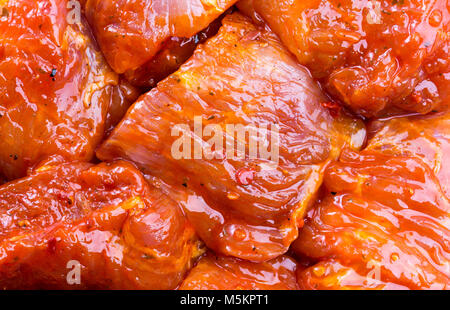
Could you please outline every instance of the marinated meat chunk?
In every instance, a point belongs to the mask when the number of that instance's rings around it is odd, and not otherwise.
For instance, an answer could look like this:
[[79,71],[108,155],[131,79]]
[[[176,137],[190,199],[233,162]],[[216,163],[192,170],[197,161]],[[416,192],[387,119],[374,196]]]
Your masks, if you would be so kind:
[[3,15],[0,18],[0,123],[0,174],[9,179],[26,176],[27,170],[52,155],[59,155],[68,160],[89,160],[93,157],[95,148],[103,137],[106,125],[119,121],[112,111],[123,111],[137,95],[132,87],[125,88],[119,84],[118,76],[107,65],[93,41],[84,21],[72,25],[68,21],[67,2],[62,0],[9,0],[1,2]]
[[344,150],[339,161],[330,165],[325,173],[324,180],[325,187],[328,193],[308,215],[299,237],[293,244],[293,249],[299,254],[320,262],[318,264],[300,272],[299,285],[304,288],[396,288],[423,289],[450,289],[450,203],[432,169],[419,158],[399,155],[394,156],[371,150],[369,145],[369,149],[359,153]]
[[414,116],[374,121],[371,125],[371,130],[376,132],[373,138],[370,139],[370,144],[367,149],[381,152],[395,156],[398,155],[414,156],[419,158],[425,162],[433,171],[440,181],[441,186],[446,196],[450,199],[450,117],[450,113],[435,113],[424,116]]
[[268,262],[254,263],[230,257],[217,256],[213,254],[209,254],[200,260],[196,266],[190,272],[179,288],[181,290],[293,290],[298,289],[295,272],[297,265],[294,260],[286,256],[281,256]]
[[148,88],[154,86],[160,80],[177,70],[179,66],[191,56],[197,44],[203,41],[208,37],[215,34],[217,27],[213,22],[238,0],[209,1],[203,0],[168,1],[163,0],[86,0],[84,4],[85,12],[107,61],[116,72],[124,74],[135,85]]
[[159,51],[152,59],[144,64],[140,67],[134,70],[128,70],[124,73],[124,77],[133,85],[145,91],[155,87],[157,83],[176,71],[179,67],[191,57],[197,45],[203,43],[209,38],[216,34],[221,25],[221,18],[219,18],[214,21],[206,28],[190,38],[185,38],[173,37],[164,42]]
[[110,164],[67,163],[58,165],[47,164],[39,167],[32,175],[0,186],[0,288],[8,289],[172,289],[178,286],[192,262],[193,257],[201,254],[198,241],[192,228],[185,219],[177,203],[159,191],[149,186],[139,171],[128,162],[117,162]]
[[450,289],[450,8],[448,0],[109,0],[0,0],[0,289],[291,290],[359,290]]
[[314,77],[319,78],[331,94],[355,111],[369,117],[376,115],[386,108],[396,107],[410,111],[426,113],[436,109],[448,109],[450,84],[450,16],[448,0],[408,0],[402,1],[380,0],[365,0],[361,1],[345,0],[296,0],[292,1],[278,0],[243,0],[238,5],[244,12],[268,23],[274,32],[278,34],[283,42],[302,64],[308,66]]
[[325,165],[338,156],[343,145],[358,148],[365,139],[365,130],[360,121],[346,117],[345,113],[328,109],[327,99],[304,67],[300,66],[269,29],[258,28],[239,13],[225,17],[220,32],[197,49],[192,58],[177,71],[136,102],[119,125],[99,149],[96,156],[106,161],[118,158],[130,159],[157,182],[161,181],[173,190],[178,190],[177,198],[183,206],[187,216],[204,242],[216,252],[254,261],[264,261],[279,256],[287,251],[291,242],[297,238],[297,227],[320,186]]

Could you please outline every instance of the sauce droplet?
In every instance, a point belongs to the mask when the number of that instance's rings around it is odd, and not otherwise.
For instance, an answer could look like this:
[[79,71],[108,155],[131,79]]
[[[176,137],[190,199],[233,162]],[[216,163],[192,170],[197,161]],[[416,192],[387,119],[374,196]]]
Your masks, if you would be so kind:
[[236,200],[240,197],[239,194],[230,192],[230,193],[227,194],[227,198],[231,200]]
[[239,229],[239,228],[234,231],[233,236],[234,238],[240,241],[244,240],[246,237],[246,233],[243,229]]
[[325,268],[324,268],[320,266],[317,266],[312,269],[312,270],[315,276],[320,277],[322,277],[325,273]]
[[442,20],[442,12],[439,10],[433,10],[429,17],[429,24],[433,27],[437,27],[441,24]]

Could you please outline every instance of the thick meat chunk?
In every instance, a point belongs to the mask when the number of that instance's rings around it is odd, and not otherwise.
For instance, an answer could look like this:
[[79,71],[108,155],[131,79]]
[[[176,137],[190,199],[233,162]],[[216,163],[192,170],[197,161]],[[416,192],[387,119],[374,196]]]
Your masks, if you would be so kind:
[[286,256],[281,256],[267,262],[258,263],[254,263],[230,257],[217,256],[213,254],[208,254],[200,260],[196,266],[190,272],[179,288],[181,290],[293,290],[297,289],[296,272],[297,265],[294,260]]
[[[290,244],[297,236],[297,222],[301,220],[321,183],[323,167],[331,160],[337,157],[343,144],[357,148],[364,140],[365,130],[358,121],[346,118],[342,111],[331,113],[326,107],[327,99],[305,69],[283,47],[275,35],[266,29],[256,27],[246,18],[238,14],[226,16],[219,34],[197,49],[193,57],[176,72],[135,103],[123,120],[99,149],[96,155],[103,160],[126,158],[133,161],[146,173],[179,190],[181,201],[188,217],[201,237],[209,247],[219,253],[257,261],[273,258],[286,252]],[[242,134],[244,128],[249,130]]]
[[329,166],[324,177],[325,188],[329,193],[308,215],[306,223],[293,247],[298,254],[322,262],[299,273],[299,286],[306,288],[380,288],[441,289],[448,289],[450,285],[450,202],[443,192],[439,180],[430,167],[417,157],[387,155],[370,149],[362,152],[344,151],[339,161]]
[[3,7],[0,19],[0,123],[0,174],[10,180],[26,175],[27,169],[52,155],[60,155],[66,159],[91,160],[95,148],[102,138],[106,127],[117,121],[118,113],[125,109],[128,101],[135,97],[134,90],[126,85],[119,85],[119,78],[108,66],[95,45],[83,20],[79,23],[69,24],[67,19],[68,15],[67,2],[62,0],[10,0],[2,1]]
[[203,43],[209,38],[216,34],[221,25],[221,18],[219,18],[214,21],[206,28],[190,38],[185,38],[173,37],[167,40],[161,47],[158,53],[149,61],[144,64],[140,67],[134,70],[128,70],[124,73],[124,77],[133,85],[145,91],[155,87],[157,83],[176,71],[179,67],[191,57],[197,45]]
[[238,5],[243,11],[267,22],[301,63],[308,66],[314,77],[319,78],[330,92],[355,111],[369,117],[375,115],[384,109],[394,107],[422,113],[427,113],[434,109],[447,109],[449,104],[450,78],[450,14],[448,0],[407,0],[403,1],[381,0],[365,0],[361,1],[345,0],[243,0]]
[[[193,256],[199,255],[198,241],[192,228],[185,219],[176,203],[161,192],[149,186],[139,171],[129,163],[118,162],[111,164],[101,164],[97,166],[85,163],[74,163],[40,166],[31,176],[0,186],[0,288],[10,289],[171,289],[177,286],[190,266]],[[77,279],[76,268],[81,272]]]
[[146,87],[152,87],[161,79],[174,72],[192,53],[196,45],[215,32],[216,26],[208,26],[238,0],[221,0],[217,1],[197,0],[170,1],[160,0],[86,0],[84,4],[86,15],[92,27],[100,46],[112,68],[119,73],[126,73],[127,77],[133,84]]
[[373,121],[369,128],[371,138],[363,154],[345,152],[339,163],[330,166],[325,177],[326,188],[330,193],[309,216],[307,223],[294,247],[299,253],[322,261],[310,268],[298,272],[300,287],[318,289],[368,288],[377,289],[432,288],[449,288],[450,283],[449,222],[449,196],[450,181],[447,154],[450,150],[450,113],[437,113],[425,116],[414,116]]

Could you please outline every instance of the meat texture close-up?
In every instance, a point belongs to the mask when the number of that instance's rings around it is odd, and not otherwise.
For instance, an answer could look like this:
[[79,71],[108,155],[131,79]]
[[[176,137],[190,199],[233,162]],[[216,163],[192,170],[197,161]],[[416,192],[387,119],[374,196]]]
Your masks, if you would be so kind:
[[181,290],[293,290],[298,289],[296,277],[297,264],[294,260],[286,256],[281,256],[277,258],[266,262],[256,263],[240,260],[235,258],[219,256],[212,254],[208,254],[202,258],[190,272],[179,288]]
[[[0,289],[2,294],[15,296],[12,290],[156,290],[130,295],[127,302],[141,296],[151,303],[216,307],[220,305],[260,305],[283,306],[281,302],[305,303],[308,295],[298,290],[450,290],[450,0],[0,0]],[[327,293],[313,292],[316,304]],[[76,292],[76,296],[105,294]],[[336,303],[340,293],[328,299]],[[121,298],[121,292],[106,293]]]
[[449,289],[450,285],[450,197],[446,191],[450,185],[449,173],[442,173],[448,160],[443,153],[450,145],[448,114],[427,117],[426,122],[423,117],[417,119],[409,118],[388,121],[363,152],[344,151],[339,161],[330,165],[325,173],[324,184],[327,192],[316,208],[309,213],[304,228],[292,248],[299,254],[306,256],[319,263],[300,272],[299,285],[304,288],[338,289],[343,288],[374,288]]
[[450,165],[450,124],[450,112],[438,113],[423,116],[414,116],[390,119],[386,121],[382,120],[378,120],[369,125],[369,130],[376,132],[367,149],[378,151],[390,155],[400,155],[413,156],[418,158],[425,162],[433,171],[440,181],[441,186],[446,196],[450,199],[450,169],[447,169]]
[[244,0],[237,5],[246,13],[268,23],[273,30],[299,61],[310,69],[314,77],[322,81],[329,92],[354,111],[368,117],[376,116],[386,108],[398,108],[414,112],[427,113],[433,110],[445,110],[449,107],[450,85],[450,17],[448,0],[359,0]]
[[202,0],[84,0],[83,3],[87,17],[109,64],[117,73],[123,73],[134,85],[146,88],[155,86],[157,82],[173,72],[185,61],[190,57],[197,44],[213,34],[217,30],[219,23],[214,21],[238,0],[206,1]]
[[[194,258],[202,253],[202,246],[190,224],[186,221],[177,203],[160,191],[149,186],[139,171],[129,163],[118,162],[110,164],[101,164],[97,166],[87,163],[75,163],[41,166],[28,177],[0,186],[0,289],[68,289],[72,288],[97,289],[173,289],[178,286],[186,271],[191,267]],[[80,269],[77,277],[76,268]]]
[[[197,232],[209,247],[222,254],[257,261],[267,260],[285,253],[297,235],[297,225],[302,222],[303,214],[313,201],[322,179],[322,170],[327,163],[338,156],[343,145],[358,148],[364,140],[365,131],[361,122],[347,118],[341,113],[335,116],[324,106],[327,99],[305,69],[297,63],[268,29],[254,27],[246,17],[236,13],[225,18],[220,32],[196,51],[193,57],[176,72],[139,100],[100,148],[96,155],[102,160],[121,158],[133,161],[145,172],[182,191],[179,199]],[[252,156],[253,149],[249,139],[263,144],[265,137],[267,143],[258,146],[258,153],[270,153],[265,158]],[[240,142],[243,148],[232,154],[225,150]],[[176,146],[179,139],[192,145],[192,150],[184,151],[185,145]],[[226,124],[239,124],[249,132],[232,129]],[[195,152],[196,144],[200,152]]]
[[68,160],[79,160],[88,161],[92,159],[97,145],[103,138],[105,130],[120,119],[132,99],[136,97],[133,87],[120,84],[119,76],[110,69],[96,45],[84,20],[76,24],[69,24],[67,20],[68,12],[65,0],[8,0],[2,10],[3,14],[0,18],[0,113],[0,175],[9,180],[25,176],[28,169],[51,156],[58,155]]

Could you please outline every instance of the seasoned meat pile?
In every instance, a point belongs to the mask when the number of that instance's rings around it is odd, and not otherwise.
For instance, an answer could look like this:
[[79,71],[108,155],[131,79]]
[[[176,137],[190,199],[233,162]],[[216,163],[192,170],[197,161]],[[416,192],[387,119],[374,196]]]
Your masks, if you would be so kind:
[[80,0],[0,0],[0,289],[131,290],[337,290],[450,289],[450,8],[448,0]]

